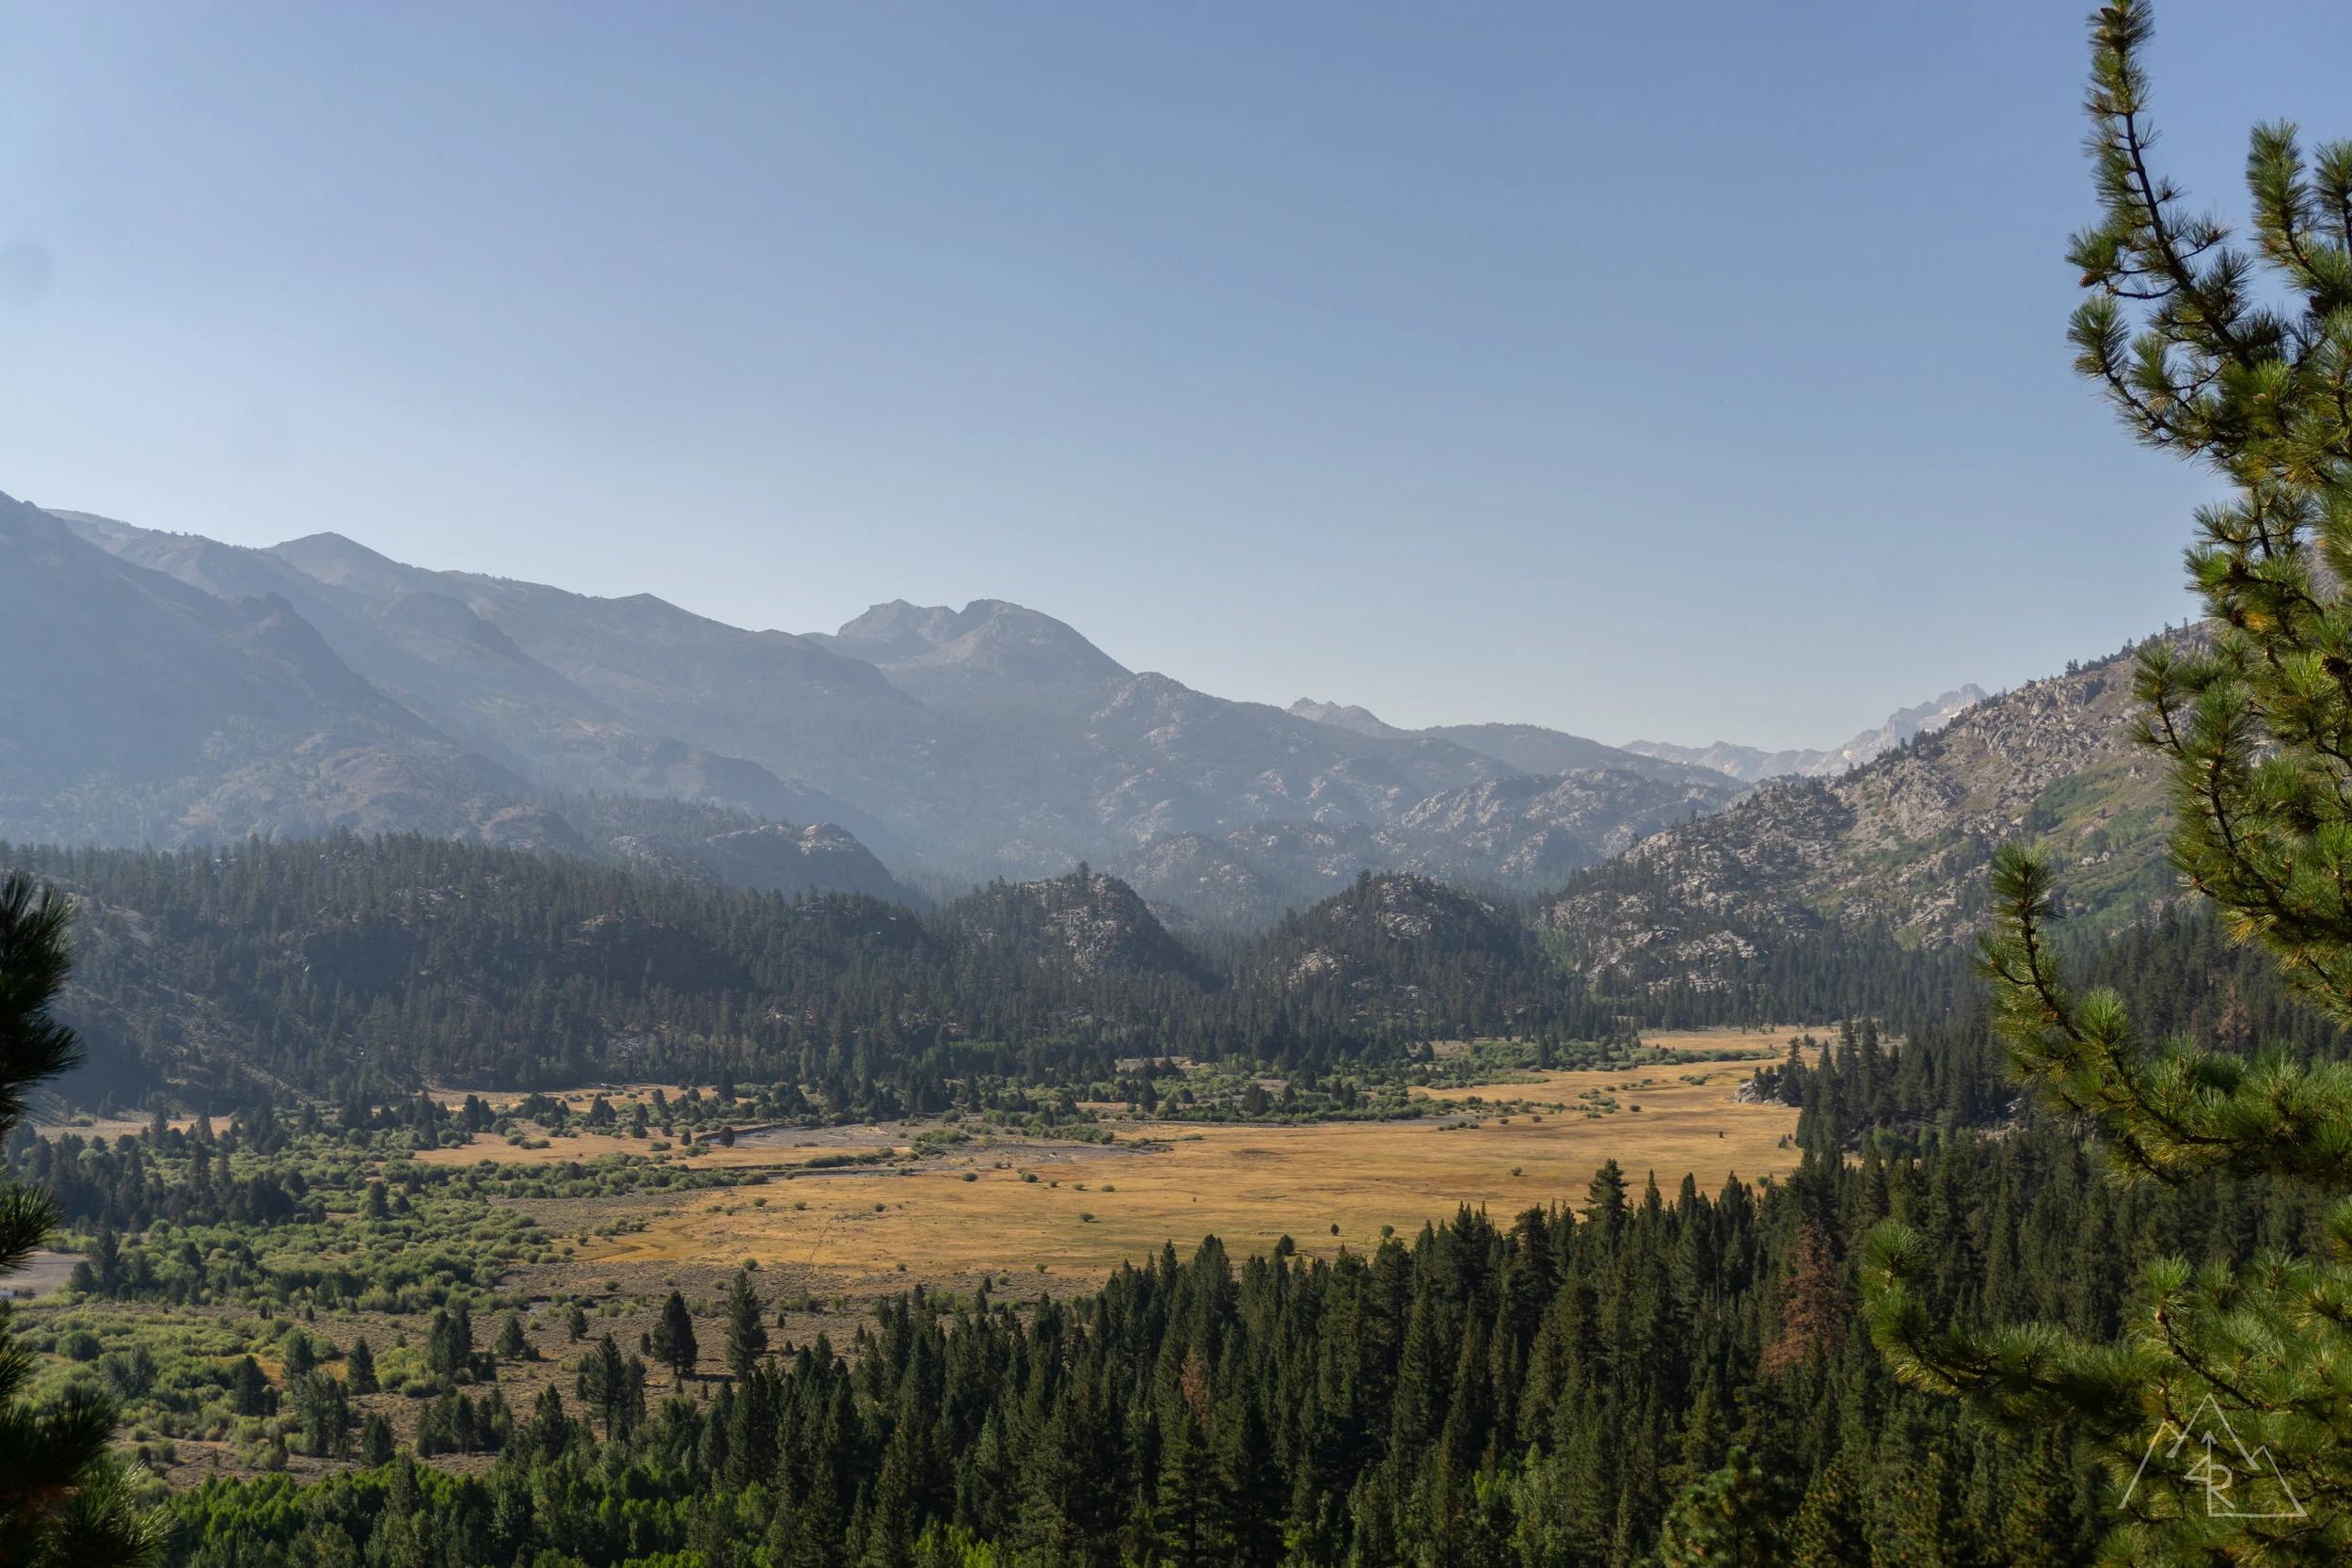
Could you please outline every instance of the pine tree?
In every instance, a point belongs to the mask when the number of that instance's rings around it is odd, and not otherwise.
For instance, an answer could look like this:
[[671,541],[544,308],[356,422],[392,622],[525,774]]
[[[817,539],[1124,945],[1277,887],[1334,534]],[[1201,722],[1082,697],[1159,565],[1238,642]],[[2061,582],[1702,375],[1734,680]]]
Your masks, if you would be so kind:
[[1214,1463],[1195,1403],[1181,1397],[1164,1402],[1161,1416],[1160,1474],[1155,1500],[1154,1534],[1159,1552],[1166,1560],[1188,1568],[1213,1560]]
[[[49,1410],[35,1409],[24,1397],[37,1368],[36,1356],[13,1338],[0,1320],[0,1544],[9,1562],[60,1561],[95,1568],[121,1568],[153,1561],[165,1544],[162,1515],[134,1503],[131,1476],[108,1449],[117,1418],[111,1402],[78,1390]],[[26,1095],[36,1084],[75,1066],[81,1055],[73,1033],[49,1013],[72,964],[67,935],[72,911],[65,897],[39,888],[22,874],[0,880],[0,1140],[23,1121]],[[49,1198],[11,1180],[0,1179],[0,1275],[21,1266],[56,1222]]]
[[448,1376],[471,1367],[473,1353],[469,1309],[460,1297],[449,1308],[437,1308],[431,1322],[428,1334],[427,1359],[429,1368],[437,1374]]
[[674,1384],[681,1382],[698,1361],[699,1352],[691,1318],[680,1292],[673,1290],[665,1305],[662,1317],[650,1334],[651,1354],[673,1372]]
[[1280,1528],[1285,1500],[1282,1474],[1257,1402],[1244,1394],[1231,1400],[1220,1415],[1216,1459],[1222,1516],[1220,1532],[1228,1561],[1243,1568],[1273,1568],[1283,1547]]
[[372,1469],[390,1463],[396,1450],[394,1434],[388,1418],[379,1413],[369,1415],[362,1425],[359,1446],[362,1462]]
[[271,1413],[274,1403],[270,1385],[257,1359],[248,1354],[241,1358],[231,1372],[230,1391],[233,1409],[241,1416],[263,1416]]
[[1785,1295],[1780,1333],[1765,1352],[1762,1365],[1767,1372],[1777,1374],[1804,1362],[1814,1352],[1834,1353],[1842,1342],[1849,1307],[1847,1277],[1819,1227],[1801,1221]]
[[1841,1452],[1816,1473],[1787,1535],[1788,1559],[1790,1568],[1846,1568],[1870,1560],[1863,1504],[1848,1458]]
[[727,1300],[728,1323],[725,1346],[726,1365],[738,1379],[747,1378],[768,1348],[768,1335],[762,1319],[760,1303],[753,1291],[748,1272],[739,1272]]
[[1745,1448],[1732,1448],[1724,1465],[1685,1494],[1664,1522],[1656,1554],[1658,1568],[1775,1568],[1785,1560],[1781,1539],[1786,1500],[1781,1490]]
[[346,1356],[346,1381],[352,1393],[356,1395],[368,1395],[380,1391],[372,1348],[364,1337],[356,1338]]
[[[2187,565],[2215,624],[2204,645],[2159,643],[2141,651],[2134,691],[2146,709],[2138,738],[2170,766],[2176,822],[2171,853],[2186,882],[2217,904],[2232,934],[2267,948],[2287,983],[2340,1023],[2352,1021],[2352,141],[2304,151],[2290,123],[2256,127],[2247,165],[2254,230],[2249,247],[2152,168],[2145,0],[2112,0],[2092,17],[2091,150],[2102,214],[2069,253],[2092,295],[2073,319],[2077,368],[2099,385],[2141,441],[2206,466],[2233,494],[2201,510]],[[1993,869],[1997,926],[1982,950],[2011,1064],[2048,1103],[2094,1124],[2125,1183],[2279,1176],[2331,1194],[2333,1259],[2266,1253],[2243,1271],[2168,1258],[2150,1266],[2122,1344],[2099,1347],[2042,1325],[1980,1335],[1936,1323],[1923,1296],[1931,1263],[1919,1236],[1891,1223],[1872,1235],[1866,1273],[1874,1334],[1902,1374],[1923,1386],[1964,1395],[1994,1418],[2034,1429],[2071,1423],[2104,1454],[2129,1501],[2111,1551],[2142,1562],[2340,1563],[2352,1554],[2351,1399],[2334,1370],[2352,1361],[2352,1331],[2339,1307],[2352,1288],[2352,1069],[2265,1051],[2251,1057],[2144,1037],[2113,990],[2070,986],[2052,943],[2059,899],[2049,857],[2011,845]],[[2160,1433],[2185,1433],[2192,1445],[2219,1426],[2245,1453],[2233,1472],[2235,1507],[2215,1509],[2194,1466],[2141,1462]]]
[[572,1432],[571,1421],[564,1411],[559,1390],[552,1384],[542,1388],[527,1429],[529,1445],[534,1452],[551,1457],[560,1454],[569,1444]]
[[623,1408],[628,1395],[626,1365],[613,1337],[609,1332],[581,1358],[577,1374],[576,1392],[585,1407],[602,1419],[608,1439],[617,1436],[626,1429]]

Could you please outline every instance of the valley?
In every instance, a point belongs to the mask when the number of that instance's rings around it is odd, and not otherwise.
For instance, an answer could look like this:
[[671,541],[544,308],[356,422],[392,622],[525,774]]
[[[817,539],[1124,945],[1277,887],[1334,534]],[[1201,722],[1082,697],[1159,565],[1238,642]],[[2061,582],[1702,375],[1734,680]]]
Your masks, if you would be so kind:
[[[2352,11],[2100,3],[2084,22],[1913,8],[310,8],[293,17],[46,6],[0,21],[13,74],[0,329],[10,358],[0,560],[0,1568],[2341,1568],[2352,1556],[2352,140],[2328,140]],[[2132,441],[2097,451],[2052,384],[2066,357]],[[2071,96],[2091,198],[2071,220],[2049,204]],[[2090,47],[2079,97],[2045,56],[2076,25]],[[2258,103],[2242,161],[2209,134]]]
[[[14,1175],[56,1193],[65,1225],[12,1311],[42,1399],[109,1396],[160,1497],[223,1543],[286,1540],[257,1502],[274,1487],[414,1486],[439,1510],[386,1501],[373,1539],[463,1528],[582,1544],[581,1563],[691,1568],[638,1548],[693,1539],[678,1513],[743,1462],[781,1474],[796,1443],[840,1465],[834,1515],[757,1527],[868,1536],[915,1506],[866,1489],[900,1431],[935,1430],[928,1367],[998,1411],[1027,1377],[1073,1421],[1104,1357],[1126,1356],[1135,1409],[1254,1410],[1239,1367],[1361,1355],[1381,1368],[1375,1445],[1408,1441],[1412,1365],[1455,1366],[1453,1402],[1531,1458],[1494,1484],[1536,1511],[1556,1487],[1661,1505],[1657,1479],[1585,1475],[1572,1433],[1645,1407],[1681,1412],[1633,1450],[1666,1454],[1709,1419],[1698,1363],[1752,1388],[1853,1345],[1848,1306],[1797,1307],[1824,1237],[1902,1217],[1963,1257],[1988,1212],[2044,1256],[2148,1249],[2155,1210],[2076,1215],[2071,1135],[2022,1112],[1967,974],[1993,846],[2024,833],[2056,850],[2086,960],[2171,1009],[2152,1023],[2238,1041],[2270,1028],[2330,1048],[2236,952],[2164,899],[2160,781],[2130,745],[2123,656],[1948,710],[1856,766],[1738,786],[1723,764],[1648,756],[1580,771],[1588,743],[1513,725],[1392,734],[1362,709],[1248,715],[1078,656],[1042,618],[990,602],[957,616],[906,608],[787,653],[799,670],[868,655],[887,703],[985,705],[987,734],[1045,748],[1082,701],[1153,702],[1152,748],[1304,726],[1313,772],[1106,839],[1114,857],[1053,877],[945,887],[901,816],[849,829],[781,823],[706,792],[712,781],[783,780],[707,729],[604,750],[661,764],[658,795],[484,786],[454,816],[372,816],[215,848],[0,844],[0,862],[74,901],[74,964],[56,1005],[89,1051],[3,1151]],[[550,590],[437,579],[522,653],[571,636],[580,660],[667,607],[580,606]],[[966,1433],[964,1516],[1000,1541],[1029,1528],[1013,1497],[1045,1449]],[[410,580],[329,540],[288,553],[339,594]],[[346,684],[409,759],[457,753]],[[574,1490],[518,1527],[522,1477],[562,1474]],[[127,583],[202,622],[220,614],[173,578]],[[1221,1334],[1228,1387],[1182,1394],[1207,1356]],[[421,623],[401,597],[344,626]],[[278,760],[250,798],[300,802]],[[2277,1196],[2261,1224],[2280,1234],[2309,1218]],[[1087,1450],[1126,1466],[1146,1451],[1104,1435]],[[1176,1418],[1169,1442],[1208,1441],[1209,1418]],[[1007,679],[1041,686],[1006,720]],[[232,612],[284,632],[282,610]]]
[[[1266,1252],[1287,1234],[1305,1257],[1376,1248],[1386,1233],[1411,1234],[1465,1206],[1499,1213],[1579,1199],[1595,1167],[1613,1158],[1637,1183],[1650,1174],[1669,1192],[1688,1174],[1709,1193],[1735,1175],[1753,1180],[1794,1168],[1794,1108],[1733,1101],[1745,1069],[1531,1073],[1530,1081],[1419,1092],[1457,1114],[1410,1121],[1152,1126],[1108,1112],[1102,1125],[1120,1141],[1108,1145],[986,1134],[883,1167],[807,1170],[807,1159],[846,1149],[907,1149],[938,1124],[895,1124],[822,1141],[799,1132],[752,1136],[679,1164],[768,1181],[683,1210],[640,1196],[573,1209],[557,1231],[646,1220],[647,1227],[584,1247],[572,1264],[519,1276],[532,1294],[588,1289],[605,1272],[641,1282],[647,1269],[715,1277],[755,1259],[768,1287],[863,1299],[915,1282],[963,1291],[988,1275],[1009,1294],[1090,1290],[1122,1263],[1215,1233],[1243,1256]],[[463,1165],[475,1151],[443,1148],[422,1162]],[[605,1150],[584,1143],[569,1158],[593,1158]],[[1609,1112],[1585,1114],[1586,1096]]]
[[[1748,1065],[1664,1059],[1617,1070],[1506,1070],[1494,1082],[1413,1088],[1413,1120],[1161,1122],[1110,1102],[1083,1106],[1085,1140],[961,1118],[816,1128],[703,1125],[683,1140],[596,1130],[702,1104],[692,1085],[639,1084],[539,1100],[535,1121],[516,1102],[490,1109],[511,1145],[482,1133],[365,1140],[355,1164],[332,1137],[232,1125],[223,1138],[200,1119],[44,1125],[34,1135],[66,1147],[189,1150],[216,1138],[223,1181],[290,1182],[351,1203],[351,1222],[316,1210],[292,1228],[231,1241],[221,1284],[248,1280],[317,1278],[298,1310],[257,1321],[183,1273],[158,1296],[167,1222],[109,1242],[124,1286],[107,1286],[74,1254],[55,1254],[11,1283],[40,1294],[18,1312],[35,1345],[53,1349],[46,1382],[60,1387],[74,1375],[71,1337],[87,1334],[96,1357],[256,1354],[265,1379],[291,1390],[300,1379],[286,1342],[303,1338],[303,1359],[343,1364],[365,1339],[385,1389],[346,1395],[354,1422],[377,1418],[410,1446],[454,1387],[520,1415],[549,1386],[569,1393],[570,1308],[584,1308],[591,1331],[634,1341],[668,1291],[683,1291],[715,1347],[718,1305],[739,1275],[750,1282],[781,1344],[843,1336],[903,1291],[1024,1306],[1080,1299],[1127,1266],[1214,1235],[1236,1256],[1368,1257],[1468,1211],[1501,1215],[1581,1203],[1597,1167],[1613,1160],[1640,1195],[1782,1177],[1797,1164],[1795,1108],[1734,1099]],[[151,1467],[181,1484],[214,1475],[331,1469],[268,1440],[280,1425],[202,1400],[132,1398],[133,1436]],[[519,1326],[489,1378],[435,1378],[415,1353],[435,1291],[391,1295],[368,1281],[402,1278],[405,1232],[471,1275],[485,1338],[497,1313],[513,1313]],[[1666,1042],[1710,1054],[1772,1054],[1753,1037],[1717,1032]],[[516,1241],[462,1264],[452,1245],[473,1229]],[[367,1222],[370,1182],[396,1194],[381,1221]],[[435,1097],[451,1128],[465,1127],[465,1097]],[[1464,1044],[1439,1056],[1461,1062],[1481,1053]],[[352,1173],[322,1188],[322,1171]]]

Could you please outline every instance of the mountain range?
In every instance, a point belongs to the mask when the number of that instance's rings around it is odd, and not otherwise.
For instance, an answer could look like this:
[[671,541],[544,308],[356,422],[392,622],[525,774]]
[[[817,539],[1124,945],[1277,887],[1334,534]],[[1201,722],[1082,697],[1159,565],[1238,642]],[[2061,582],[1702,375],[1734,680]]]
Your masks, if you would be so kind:
[[[333,839],[342,830],[372,835],[388,863],[431,865],[430,847],[535,852],[649,875],[639,886],[868,894],[878,931],[915,918],[982,971],[1016,950],[1059,953],[1073,1017],[1101,1015],[1083,987],[1116,983],[1142,1020],[1185,987],[1187,1029],[1259,1029],[1257,1005],[1206,1000],[1249,974],[1269,997],[1324,962],[1283,946],[1341,918],[1413,925],[1445,901],[1467,946],[1382,970],[1397,997],[1484,994],[1478,973],[1551,974],[1572,988],[1543,1004],[1562,1028],[1794,1006],[1832,1017],[1868,999],[1820,1000],[1892,952],[1934,952],[1945,975],[1981,920],[1992,849],[2021,835],[2053,847],[2077,927],[2108,934],[2169,894],[2165,770],[2130,741],[2130,649],[1993,697],[1964,687],[1822,753],[1615,747],[1543,727],[1496,724],[1399,730],[1359,706],[1234,703],[1120,665],[1060,620],[999,599],[954,609],[889,602],[822,636],[738,629],[645,596],[606,600],[512,579],[409,567],[331,533],[257,550],[0,499],[0,612],[19,677],[0,687],[0,862],[26,864],[27,844],[185,846]],[[590,882],[575,942],[611,943]],[[1347,979],[1320,1016],[1348,1031],[1359,982]],[[566,1073],[612,1047],[591,1028]],[[1192,942],[1207,930],[1261,931],[1233,947]],[[639,974],[640,955],[595,958]]]
[[408,566],[332,532],[256,549],[0,498],[0,616],[31,673],[0,696],[0,835],[30,841],[166,846],[354,831],[408,831],[485,844],[557,848],[735,885],[946,895],[978,880],[1056,874],[1083,860],[1120,876],[1180,926],[1260,925],[1346,886],[1360,870],[1399,870],[1531,896],[1670,826],[1720,812],[1769,768],[1819,768],[1929,728],[1979,694],[1972,687],[1902,714],[1838,752],[1726,758],[1727,749],[1620,748],[1534,725],[1389,726],[1362,708],[1301,702],[1288,710],[1199,692],[1162,673],[1129,670],[1059,619],[999,599],[951,608],[880,604],[829,635],[736,628],[644,594],[605,599],[515,579]]

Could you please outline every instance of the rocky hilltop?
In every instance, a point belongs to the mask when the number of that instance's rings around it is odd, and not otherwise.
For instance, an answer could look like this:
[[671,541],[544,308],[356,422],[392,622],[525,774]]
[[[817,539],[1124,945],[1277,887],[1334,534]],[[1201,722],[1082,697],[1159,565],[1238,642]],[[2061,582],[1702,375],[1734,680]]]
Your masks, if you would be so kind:
[[1300,912],[1287,915],[1237,958],[1232,985],[1241,992],[1313,999],[1329,1015],[1357,1021],[1460,1018],[1484,1009],[1492,1029],[1563,1012],[1572,986],[1531,927],[1513,911],[1422,876],[1366,872],[1342,892]]
[[979,890],[950,907],[949,919],[982,951],[997,957],[1015,955],[1067,962],[1078,974],[1085,976],[1165,974],[1198,980],[1207,974],[1200,959],[1180,943],[1136,892],[1119,879],[1081,866],[1069,876],[1024,884],[997,884]]
[[1986,864],[2001,841],[2029,835],[2052,845],[2065,867],[2064,887],[2077,913],[2107,920],[2166,889],[2164,774],[2158,759],[2129,744],[2131,651],[1969,706],[1950,722],[1835,779],[1794,779],[1763,786],[1718,816],[1678,825],[1640,843],[1621,859],[1580,876],[1540,915],[1587,977],[1643,987],[1722,985],[1730,969],[1833,924],[1882,927],[1904,945],[1941,946],[1970,938],[1982,923]]

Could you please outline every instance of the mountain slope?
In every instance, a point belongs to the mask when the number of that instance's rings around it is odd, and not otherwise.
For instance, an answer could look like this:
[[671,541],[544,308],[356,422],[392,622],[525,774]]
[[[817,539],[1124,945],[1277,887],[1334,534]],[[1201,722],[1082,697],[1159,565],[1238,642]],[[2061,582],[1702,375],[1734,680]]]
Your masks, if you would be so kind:
[[198,839],[405,826],[457,832],[480,817],[488,802],[524,789],[510,772],[457,746],[351,671],[282,596],[223,599],[98,550],[39,509],[0,496],[0,618],[17,668],[0,689],[0,821],[9,832],[72,842]]
[[[420,668],[439,682],[437,691],[545,695],[548,710],[583,703],[455,600],[414,594],[392,603],[389,616],[262,553],[52,515],[0,497],[0,624],[16,654],[17,679],[0,686],[0,834],[21,839],[172,845],[319,835],[337,830],[399,832],[564,851],[652,867],[702,883],[795,893],[824,886],[900,897],[904,891],[857,839],[836,827],[793,828],[723,807],[551,794],[454,738],[356,671],[317,626],[323,621],[342,643],[397,672]],[[616,734],[607,752],[679,795],[750,798],[771,809],[808,804],[753,764]],[[514,670],[502,687],[469,676],[453,648]],[[418,653],[420,626],[444,645],[437,657]]]
[[[635,730],[744,759],[850,803],[853,829],[876,819],[920,862],[955,873],[1047,869],[1129,847],[1164,831],[1230,829],[1279,810],[1375,817],[1503,769],[1488,758],[1423,741],[1391,745],[1317,730],[1268,708],[1215,698],[1156,674],[1130,674],[1058,621],[998,601],[978,601],[961,612],[899,604],[879,607],[827,639],[729,627],[646,596],[606,601],[531,583],[406,567],[336,535],[313,535],[268,552],[321,582],[392,606],[427,592],[453,599]],[[507,738],[519,751],[544,743],[519,733]]]
[[1479,1034],[1534,1035],[1573,1017],[1582,1023],[1581,998],[1531,928],[1515,914],[1472,895],[1410,873],[1363,874],[1339,894],[1279,922],[1235,959],[1232,987],[1236,994],[1310,999],[1325,1016],[1343,1019],[1364,1035],[1404,1040],[1473,1037]]
[[[775,820],[839,822],[886,849],[893,842],[880,823],[830,795],[749,761],[642,731],[609,703],[528,654],[501,629],[445,589],[453,586],[353,546],[341,550],[324,537],[285,547],[321,566],[323,578],[299,568],[282,552],[226,546],[197,536],[162,533],[84,514],[58,513],[75,532],[115,555],[223,597],[275,594],[292,604],[352,669],[441,732],[549,788],[660,796],[718,803]],[[345,582],[358,582],[375,593],[357,592]]]
[[1735,967],[1832,926],[1882,926],[1905,945],[1946,946],[1968,939],[1981,923],[1986,866],[1995,846],[2018,835],[2041,838],[2060,853],[2065,892],[2095,926],[2166,890],[2164,774],[2154,758],[2129,745],[2130,649],[2093,665],[1973,705],[1947,725],[1835,780],[1789,780],[1764,786],[1719,816],[1686,823],[1642,842],[1619,860],[1577,877],[1541,915],[1573,964],[1590,977],[1640,988],[1720,986]]

